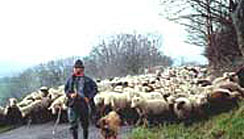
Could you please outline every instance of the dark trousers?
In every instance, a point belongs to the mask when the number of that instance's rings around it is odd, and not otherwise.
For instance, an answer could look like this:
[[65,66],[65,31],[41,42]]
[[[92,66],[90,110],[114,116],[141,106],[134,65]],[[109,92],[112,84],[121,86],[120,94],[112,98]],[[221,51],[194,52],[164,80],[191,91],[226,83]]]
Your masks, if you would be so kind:
[[73,139],[78,139],[78,131],[79,123],[80,123],[83,129],[83,137],[84,139],[88,139],[88,135],[89,119],[89,109],[87,103],[82,99],[77,99],[72,106],[68,107],[68,117],[70,125],[70,130],[73,137]]

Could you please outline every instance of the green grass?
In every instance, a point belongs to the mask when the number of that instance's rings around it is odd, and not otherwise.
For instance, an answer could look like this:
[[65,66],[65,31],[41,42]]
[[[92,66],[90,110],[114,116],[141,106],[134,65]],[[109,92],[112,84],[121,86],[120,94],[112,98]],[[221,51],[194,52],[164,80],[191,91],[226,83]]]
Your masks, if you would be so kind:
[[185,126],[185,125],[181,123],[179,124],[173,123],[175,124],[169,124],[161,125],[156,127],[148,128],[142,127],[138,127],[132,130],[131,134],[127,137],[130,139],[244,139],[244,103],[242,102],[239,108],[235,110],[210,117],[208,120],[198,122],[193,124],[189,126]]
[[0,125],[0,134],[7,131],[11,130],[13,127],[8,125]]

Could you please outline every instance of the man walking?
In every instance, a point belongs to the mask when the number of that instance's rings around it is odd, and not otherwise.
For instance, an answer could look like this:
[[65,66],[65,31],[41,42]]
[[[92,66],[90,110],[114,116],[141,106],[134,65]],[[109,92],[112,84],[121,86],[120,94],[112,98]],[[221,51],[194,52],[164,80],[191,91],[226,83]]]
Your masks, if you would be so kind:
[[73,73],[70,78],[69,77],[65,85],[65,92],[68,98],[68,104],[67,102],[68,108],[68,117],[70,125],[70,130],[73,137],[73,139],[78,139],[78,132],[79,122],[81,122],[81,125],[83,129],[83,137],[84,139],[88,139],[89,116],[89,105],[93,114],[94,112],[95,114],[95,105],[93,99],[97,92],[97,86],[95,82],[90,78],[84,75],[84,67],[83,63],[79,58],[75,63],[73,69]]

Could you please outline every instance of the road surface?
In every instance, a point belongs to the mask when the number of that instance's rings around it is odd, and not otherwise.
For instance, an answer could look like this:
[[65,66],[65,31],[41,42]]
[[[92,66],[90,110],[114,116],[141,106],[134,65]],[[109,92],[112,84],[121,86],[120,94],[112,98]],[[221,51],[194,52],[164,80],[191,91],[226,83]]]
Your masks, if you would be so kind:
[[[69,127],[68,124],[59,124],[54,135],[52,132],[54,128],[54,123],[51,122],[49,123],[37,125],[23,126],[17,128],[4,133],[0,134],[0,139],[71,139],[71,138],[68,127]],[[98,129],[93,125],[92,124],[89,128],[89,139],[98,139],[100,138],[99,133],[99,129]],[[119,135],[118,139],[125,139],[127,134],[131,131],[132,127],[124,126],[122,126]],[[80,129],[79,132],[79,138],[82,139],[82,129]]]

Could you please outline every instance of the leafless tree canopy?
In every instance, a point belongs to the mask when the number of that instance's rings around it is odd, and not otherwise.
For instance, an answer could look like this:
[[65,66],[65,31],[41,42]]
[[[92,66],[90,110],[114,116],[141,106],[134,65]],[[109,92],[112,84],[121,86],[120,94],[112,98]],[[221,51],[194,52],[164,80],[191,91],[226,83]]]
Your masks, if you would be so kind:
[[148,34],[150,35],[132,34],[119,34],[112,36],[108,39],[104,40],[98,45],[94,47],[90,56],[84,59],[88,70],[89,68],[88,74],[101,78],[107,77],[122,76],[129,74],[137,74],[142,72],[144,68],[152,67],[157,65],[166,66],[170,66],[173,62],[171,58],[164,55],[160,50],[162,38],[160,35],[156,35]]
[[161,3],[163,11],[161,15],[172,21],[174,21],[180,24],[185,26],[187,31],[189,32],[188,38],[186,42],[199,46],[206,47],[204,55],[208,58],[210,66],[214,68],[224,66],[233,66],[241,60],[244,55],[243,35],[244,19],[243,8],[244,10],[243,0],[162,0]]

